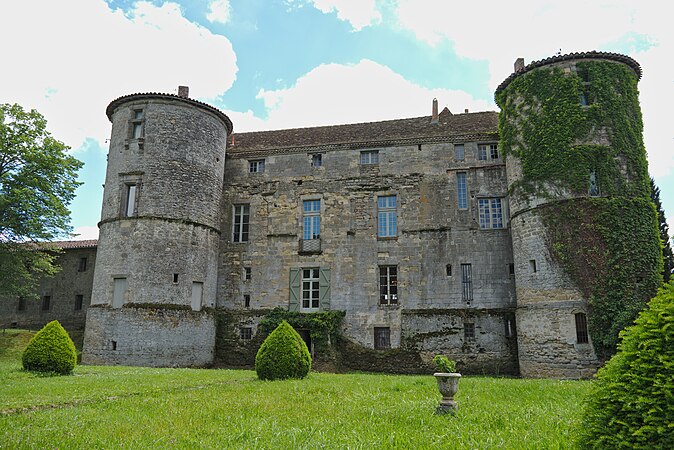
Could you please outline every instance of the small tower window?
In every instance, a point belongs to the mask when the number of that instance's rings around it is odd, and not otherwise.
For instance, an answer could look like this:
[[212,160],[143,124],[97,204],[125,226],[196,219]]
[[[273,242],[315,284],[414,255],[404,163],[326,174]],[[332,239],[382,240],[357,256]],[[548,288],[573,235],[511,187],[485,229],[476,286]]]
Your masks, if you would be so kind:
[[536,273],[537,271],[537,267],[536,260],[533,260],[533,259],[529,261],[530,271],[532,273]]
[[600,195],[600,191],[596,172],[595,170],[592,170],[589,175],[589,195],[595,197]]
[[251,267],[244,267],[244,280],[246,281],[250,281],[252,278],[252,272]]
[[246,308],[250,308],[250,295],[248,294],[246,294],[242,297],[244,297],[244,307]]
[[577,341],[578,344],[585,344],[589,343],[589,339],[586,314],[582,313],[576,313],[575,316],[576,331]]
[[446,275],[447,277],[451,277],[452,275],[452,266],[451,264],[447,264],[446,267]]
[[173,283],[176,284],[177,284],[179,279],[179,275],[178,273],[174,273],[173,276]]
[[311,166],[314,167],[321,167],[322,165],[322,154],[320,153],[316,153],[311,155],[312,159],[311,162]]
[[144,113],[143,109],[136,109],[138,110],[133,110],[133,114],[132,118],[130,122],[130,138],[135,140],[139,139],[143,137]]
[[137,184],[126,184],[126,191],[124,209],[124,213],[125,217],[132,217],[136,215],[137,188]]

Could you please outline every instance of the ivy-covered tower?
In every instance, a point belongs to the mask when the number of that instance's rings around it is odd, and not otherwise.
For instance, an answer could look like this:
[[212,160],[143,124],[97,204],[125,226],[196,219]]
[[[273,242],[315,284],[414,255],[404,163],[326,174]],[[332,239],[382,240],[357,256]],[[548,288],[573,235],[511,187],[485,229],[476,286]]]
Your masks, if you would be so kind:
[[599,364],[615,349],[619,331],[631,322],[660,285],[661,256],[655,211],[649,196],[649,180],[637,87],[642,71],[637,61],[623,55],[600,52],[589,52],[555,56],[525,66],[520,58],[515,64],[515,72],[496,89],[495,99],[501,110],[499,121],[500,145],[505,154],[508,186],[517,299],[517,333],[521,375],[529,377],[583,377],[591,375]]
[[148,93],[127,95],[111,102],[106,111],[112,126],[91,305],[87,313],[83,358],[85,363],[160,366],[198,366],[212,363],[215,341],[215,319],[213,313],[216,298],[221,206],[227,136],[232,132],[232,124],[228,117],[217,109],[189,98],[187,88],[181,87],[178,95]]

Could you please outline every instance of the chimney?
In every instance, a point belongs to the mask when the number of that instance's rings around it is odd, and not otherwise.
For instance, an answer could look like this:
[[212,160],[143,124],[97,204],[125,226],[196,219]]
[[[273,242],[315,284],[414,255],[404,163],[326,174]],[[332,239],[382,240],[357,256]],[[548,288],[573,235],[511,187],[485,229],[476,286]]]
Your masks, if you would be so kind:
[[464,111],[465,114],[469,113],[469,109],[466,108]]
[[432,112],[431,123],[435,124],[439,122],[438,107],[438,103],[437,98],[434,98],[432,104]]
[[187,86],[178,86],[178,96],[181,97],[185,98],[189,98],[189,87]]
[[517,72],[518,72],[524,68],[524,59],[520,57],[521,58],[517,58],[514,64],[514,71]]

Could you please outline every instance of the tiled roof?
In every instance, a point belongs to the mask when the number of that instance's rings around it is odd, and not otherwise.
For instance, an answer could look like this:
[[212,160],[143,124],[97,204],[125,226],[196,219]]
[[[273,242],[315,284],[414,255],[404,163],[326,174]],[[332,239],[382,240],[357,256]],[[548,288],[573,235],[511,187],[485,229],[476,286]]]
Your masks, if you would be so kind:
[[68,249],[91,248],[97,248],[97,242],[96,238],[91,240],[84,240],[62,241],[54,241],[49,243],[57,246],[63,249]]
[[638,79],[641,79],[642,73],[641,67],[639,63],[630,57],[618,53],[595,51],[579,52],[555,56],[532,62],[518,71],[513,73],[496,88],[496,94],[507,87],[514,78],[527,72],[539,67],[568,60],[589,59],[607,59],[623,63],[629,66],[635,73]]
[[439,115],[438,123],[431,123],[431,116],[374,122],[256,132],[238,133],[231,136],[227,152],[228,156],[248,156],[262,154],[290,153],[299,151],[376,146],[389,144],[452,140],[456,142],[493,138],[497,134],[498,113],[492,111],[486,112],[458,114],[454,115],[446,107]]
[[112,119],[112,115],[117,107],[126,102],[135,100],[148,99],[165,99],[178,100],[206,110],[212,112],[223,121],[227,129],[227,134],[230,135],[234,129],[231,121],[228,116],[218,109],[210,105],[193,99],[172,94],[149,92],[151,93],[139,93],[122,96],[112,101],[106,108],[106,114],[111,121]]

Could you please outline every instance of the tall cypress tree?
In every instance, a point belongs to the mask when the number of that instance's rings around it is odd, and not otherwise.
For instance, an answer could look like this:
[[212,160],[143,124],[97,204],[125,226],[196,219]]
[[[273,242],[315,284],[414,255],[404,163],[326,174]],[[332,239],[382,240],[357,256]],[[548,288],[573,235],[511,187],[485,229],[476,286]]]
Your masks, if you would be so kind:
[[669,282],[674,266],[674,254],[672,250],[669,235],[667,222],[660,198],[660,190],[656,185],[654,180],[651,176],[650,180],[651,194],[651,198],[656,207],[658,218],[660,234],[663,245],[662,251],[663,257],[663,280],[665,283]]

